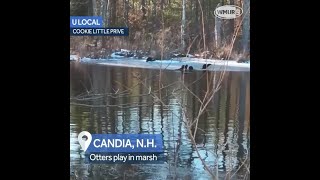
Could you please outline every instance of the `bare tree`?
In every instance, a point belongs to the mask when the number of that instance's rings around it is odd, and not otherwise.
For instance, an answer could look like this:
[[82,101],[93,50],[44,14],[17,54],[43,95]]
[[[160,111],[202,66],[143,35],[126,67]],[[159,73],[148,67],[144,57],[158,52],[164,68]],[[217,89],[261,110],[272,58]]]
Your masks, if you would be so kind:
[[129,26],[128,22],[129,23],[128,19],[129,17],[129,4],[128,0],[123,0],[124,6],[123,4],[124,10],[124,18],[126,26],[128,27]]
[[182,0],[182,12],[181,27],[181,48],[183,52],[185,51],[186,47],[186,38],[185,40],[186,36],[185,38],[186,34],[185,36],[186,30],[186,0]]
[[160,9],[162,13],[164,5],[164,0],[161,0],[160,5]]
[[92,8],[93,16],[97,16],[97,4],[96,0],[92,0]]
[[[215,44],[216,48],[220,48],[221,46],[222,33],[222,29],[220,28],[222,28],[221,23],[222,25],[222,20],[220,18],[216,17],[215,18],[215,32],[214,30],[215,36]],[[221,6],[221,3],[218,3],[217,8]]]
[[[227,44],[230,44],[232,40],[232,37],[234,33],[234,26],[235,22],[234,24],[235,20],[234,19],[230,19],[227,21],[228,23],[226,27],[226,40]],[[230,5],[235,5],[234,0],[230,0]]]
[[250,0],[244,0],[243,11],[243,18],[242,35],[243,33],[242,37],[243,53],[244,55],[248,53],[249,51],[249,47],[250,29],[250,19],[249,15],[250,11]]
[[105,25],[106,26],[108,27],[110,24],[110,0],[104,0],[107,1],[106,10]]
[[146,6],[145,8],[146,5],[145,0],[141,0],[141,6],[142,16],[142,20],[145,20],[146,18]]
[[111,8],[112,6],[111,11],[111,20],[110,24],[113,26],[116,24],[117,20],[117,0],[111,0],[112,4],[111,2]]

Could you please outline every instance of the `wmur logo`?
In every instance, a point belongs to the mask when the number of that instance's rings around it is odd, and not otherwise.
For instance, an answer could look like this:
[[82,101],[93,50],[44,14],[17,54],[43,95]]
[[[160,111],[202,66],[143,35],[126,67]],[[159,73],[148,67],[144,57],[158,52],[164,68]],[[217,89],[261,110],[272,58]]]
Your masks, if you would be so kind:
[[226,5],[218,7],[217,7],[214,12],[214,15],[219,18],[224,19],[234,19],[242,15],[243,11],[243,9],[237,6],[233,5]]

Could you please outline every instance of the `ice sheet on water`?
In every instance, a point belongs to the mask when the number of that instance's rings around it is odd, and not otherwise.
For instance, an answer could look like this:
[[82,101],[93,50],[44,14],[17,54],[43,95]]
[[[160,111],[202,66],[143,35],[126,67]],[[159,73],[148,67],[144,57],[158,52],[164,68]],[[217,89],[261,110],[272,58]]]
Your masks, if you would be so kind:
[[89,58],[85,57],[84,57],[79,60],[82,62],[93,62],[94,59]]
[[210,70],[216,70],[239,71],[250,71],[250,63],[238,63],[235,61],[212,60],[205,59],[191,58],[177,58],[165,60],[159,61],[161,60],[152,61],[148,62],[147,63],[145,59],[127,58],[118,59],[116,58],[112,58],[108,59],[103,59],[92,61],[92,63],[96,63],[104,65],[118,66],[129,67],[145,68],[154,69],[160,69],[158,68],[172,70],[178,69],[183,65],[193,66],[194,70],[202,70],[203,63],[204,64],[213,64],[206,69]]

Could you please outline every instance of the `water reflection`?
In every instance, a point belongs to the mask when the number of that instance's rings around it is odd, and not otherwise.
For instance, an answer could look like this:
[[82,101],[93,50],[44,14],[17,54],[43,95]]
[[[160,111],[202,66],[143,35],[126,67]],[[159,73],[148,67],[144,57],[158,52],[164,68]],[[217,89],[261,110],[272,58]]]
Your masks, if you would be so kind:
[[[85,177],[92,179],[108,178],[113,179],[123,178],[146,179],[165,179],[169,178],[188,179],[210,179],[210,175],[205,170],[200,158],[196,152],[195,147],[211,170],[220,177],[228,177],[232,179],[243,179],[248,172],[246,168],[249,167],[250,86],[250,72],[226,72],[220,88],[216,93],[213,99],[209,102],[203,114],[199,116],[195,139],[196,147],[192,146],[192,142],[188,130],[188,124],[197,118],[201,105],[200,100],[206,97],[206,89],[212,90],[212,82],[217,82],[221,73],[209,72],[196,72],[185,74],[178,71],[162,71],[160,76],[160,70],[102,66],[89,64],[70,63],[70,92],[71,100],[70,107],[71,111],[70,118],[70,155],[71,177]],[[167,158],[167,163],[160,165],[87,165],[83,163],[84,157],[77,140],[78,133],[84,130],[94,133],[130,133],[163,134],[164,146]],[[207,77],[216,77],[207,81]],[[193,134],[196,128],[191,128]]]

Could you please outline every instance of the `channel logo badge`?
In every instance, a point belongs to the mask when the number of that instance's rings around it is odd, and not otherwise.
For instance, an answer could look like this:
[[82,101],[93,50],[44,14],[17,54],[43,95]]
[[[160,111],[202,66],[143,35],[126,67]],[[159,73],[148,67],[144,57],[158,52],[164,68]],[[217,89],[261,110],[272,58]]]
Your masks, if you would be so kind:
[[100,16],[70,16],[70,28],[103,28],[103,18]]
[[237,6],[233,5],[223,5],[225,6],[220,6],[215,9],[214,14],[217,17],[223,19],[234,19],[241,16],[243,12],[243,9]]

